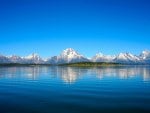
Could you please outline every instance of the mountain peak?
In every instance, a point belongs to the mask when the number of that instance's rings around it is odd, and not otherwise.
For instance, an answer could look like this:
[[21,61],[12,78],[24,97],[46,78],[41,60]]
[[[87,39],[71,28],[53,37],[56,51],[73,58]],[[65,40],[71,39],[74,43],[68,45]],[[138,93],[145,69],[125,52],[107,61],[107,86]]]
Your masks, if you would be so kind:
[[39,58],[40,57],[37,53],[33,53],[29,55],[24,58],[30,59]]
[[146,50],[142,51],[142,53],[140,55],[141,58],[144,59],[150,58],[150,51]]
[[21,57],[19,56],[14,54],[9,56],[7,57]]
[[68,48],[64,50],[63,51],[61,54],[61,56],[66,56],[71,57],[72,56],[76,56],[81,55],[73,49],[72,48]]
[[78,52],[71,48],[66,48],[68,49],[63,50],[61,54],[58,56],[57,57],[57,62],[60,63],[66,63],[75,62],[79,62],[90,61],[82,55],[78,53]]
[[150,53],[150,51],[149,50],[146,50],[142,51],[142,53]]
[[116,57],[123,59],[128,59],[126,58],[127,54],[128,53],[118,53],[120,54]]
[[106,55],[105,55],[101,53],[97,53],[92,59],[92,61],[97,62],[113,62],[113,60],[115,57],[116,56]]
[[92,58],[91,59],[83,56],[84,55],[80,54],[75,50],[71,48],[66,48],[68,49],[63,50],[61,54],[57,56],[52,57],[47,59],[46,60],[41,58],[37,53],[33,53],[25,57],[21,57],[16,55],[8,56],[0,55],[0,63],[17,63],[30,64],[34,63],[35,64],[41,64],[45,63],[56,64],[70,63],[83,62],[110,62],[125,63],[132,64],[130,63],[145,64],[150,64],[150,52],[149,50],[145,50],[141,52],[141,54],[137,56],[133,54],[127,52],[112,56],[113,55],[107,55],[100,53],[97,54]]
[[116,61],[121,62],[128,62],[129,63],[134,62],[138,62],[140,60],[137,56],[127,52],[125,53],[120,53],[115,59]]
[[66,48],[65,51],[76,51],[72,48]]
[[96,57],[100,57],[104,56],[104,54],[100,52],[95,55]]

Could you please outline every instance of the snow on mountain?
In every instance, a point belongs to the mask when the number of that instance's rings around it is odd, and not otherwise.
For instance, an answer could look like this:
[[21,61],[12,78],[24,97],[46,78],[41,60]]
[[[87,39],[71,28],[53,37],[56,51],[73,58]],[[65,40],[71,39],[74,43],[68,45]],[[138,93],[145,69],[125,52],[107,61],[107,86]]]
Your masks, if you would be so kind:
[[23,58],[19,56],[16,55],[12,55],[8,57],[10,61],[10,63],[23,63]]
[[147,50],[142,52],[139,56],[134,55],[130,53],[121,53],[116,56],[106,55],[105,55],[101,53],[96,54],[93,58],[89,59],[78,53],[78,52],[71,48],[70,48],[63,50],[61,54],[57,56],[52,56],[54,57],[49,58],[46,60],[42,59],[39,55],[35,53],[31,54],[30,55],[25,57],[21,57],[16,55],[8,56],[0,55],[0,64],[7,63],[13,63],[30,64],[59,64],[68,63],[85,62],[114,62],[119,63],[136,64],[150,64],[150,51]]
[[130,53],[120,53],[119,56],[118,54],[114,60],[114,62],[121,63],[138,63],[140,60],[140,58]]
[[99,53],[95,55],[91,60],[91,61],[96,62],[113,62],[113,60],[115,57],[116,56],[107,55],[101,54],[103,53]]
[[81,62],[85,62],[89,61],[87,58],[77,52],[73,49],[72,48],[68,48],[64,50],[63,50],[61,54],[58,56],[52,57],[47,61],[50,63],[55,63],[53,64],[59,63],[57,64],[68,63]]
[[52,56],[54,57],[49,58],[44,62],[47,64],[57,64],[58,60],[58,57],[56,56]]
[[23,63],[32,64],[40,64],[44,63],[44,61],[38,54],[34,53],[32,54],[31,54],[23,58]]
[[25,57],[21,57],[16,55],[6,56],[0,55],[0,61],[1,65],[3,63],[13,63],[28,64],[33,64],[31,63],[35,64],[39,64],[44,63],[44,62],[40,56],[36,54],[34,54],[34,53],[30,55]]
[[73,49],[71,48],[67,48],[69,49],[65,49],[60,55],[60,56],[57,57],[62,60],[63,60],[67,63],[74,62],[81,62],[88,61],[87,57],[86,59],[83,55],[81,55]]
[[141,55],[140,53],[140,58],[144,60],[149,59],[150,59],[150,51],[146,50],[144,51],[142,51]]
[[148,64],[150,64],[150,51],[146,50],[144,52],[143,50],[139,57],[141,60],[141,62]]
[[5,56],[1,55],[0,56],[0,63],[10,63],[11,62],[9,58]]

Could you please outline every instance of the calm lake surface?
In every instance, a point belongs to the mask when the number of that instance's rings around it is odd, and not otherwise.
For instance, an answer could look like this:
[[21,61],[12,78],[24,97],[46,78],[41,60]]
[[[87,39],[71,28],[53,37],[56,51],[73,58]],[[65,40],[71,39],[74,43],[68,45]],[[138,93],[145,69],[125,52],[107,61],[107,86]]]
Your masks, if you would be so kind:
[[26,67],[0,67],[0,113],[108,113],[143,113],[150,113],[150,66],[135,66],[117,67],[91,68],[69,67],[61,67],[37,66],[30,66]]

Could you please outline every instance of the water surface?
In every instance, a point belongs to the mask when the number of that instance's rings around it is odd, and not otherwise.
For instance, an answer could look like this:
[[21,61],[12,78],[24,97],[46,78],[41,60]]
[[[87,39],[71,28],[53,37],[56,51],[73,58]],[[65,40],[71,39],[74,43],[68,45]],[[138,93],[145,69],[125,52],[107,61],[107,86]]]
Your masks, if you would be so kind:
[[61,67],[37,66],[30,66],[26,67],[0,67],[0,113],[107,113],[111,112],[118,113],[150,113],[150,67],[148,66],[109,67],[101,68],[103,67],[95,68],[91,68],[69,67]]

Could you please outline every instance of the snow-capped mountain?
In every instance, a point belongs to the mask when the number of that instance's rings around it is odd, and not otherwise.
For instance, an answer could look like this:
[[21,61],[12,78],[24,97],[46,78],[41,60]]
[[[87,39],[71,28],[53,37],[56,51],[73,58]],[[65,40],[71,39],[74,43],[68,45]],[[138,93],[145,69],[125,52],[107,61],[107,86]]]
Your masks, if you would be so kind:
[[115,55],[113,56],[109,55],[105,55],[101,53],[96,54],[95,56],[90,59],[91,58],[87,58],[80,54],[78,52],[71,48],[70,48],[63,50],[61,54],[60,55],[51,57],[46,60],[42,59],[39,55],[34,53],[29,55],[30,56],[22,57],[16,55],[8,56],[0,55],[0,64],[11,63],[29,64],[58,64],[69,63],[86,62],[112,62],[117,63],[134,64],[150,64],[150,51],[146,50],[142,52],[139,56],[134,55],[130,53],[121,53],[115,56]]
[[9,58],[6,56],[0,55],[0,63],[10,63],[11,62]]
[[140,62],[140,58],[135,55],[134,55],[130,53],[121,53],[115,57],[114,62],[121,63],[139,63]]
[[78,62],[83,62],[88,61],[88,59],[74,50],[75,49],[69,48],[64,50],[63,51],[60,55],[59,57],[58,55],[58,59],[61,61],[63,61],[67,63]]
[[113,62],[113,61],[115,57],[116,56],[107,55],[101,54],[103,53],[99,53],[95,55],[91,60],[91,61],[96,62]]
[[68,49],[63,50],[61,54],[58,56],[51,57],[48,61],[49,63],[56,64],[70,63],[81,62],[88,62],[89,60],[85,57],[77,52],[73,49],[72,48],[68,48]]
[[141,60],[141,62],[145,63],[148,64],[146,63],[150,64],[150,51],[146,50],[142,52],[139,57]]
[[24,61],[22,57],[16,55],[12,55],[8,57],[8,58],[11,64],[12,63],[23,63]]
[[140,58],[144,60],[146,59],[150,59],[150,51],[146,50],[144,51],[140,54]]
[[47,64],[57,64],[58,60],[58,57],[56,56],[52,56],[54,57],[49,58],[44,62]]
[[25,57],[21,57],[16,55],[6,56],[0,55],[0,62],[1,64],[6,63],[13,63],[28,64],[40,64],[44,63],[43,59],[37,54],[34,54],[34,53],[30,55]]
[[44,62],[44,60],[37,54],[35,53],[33,53],[23,58],[23,63],[32,64],[43,64]]

